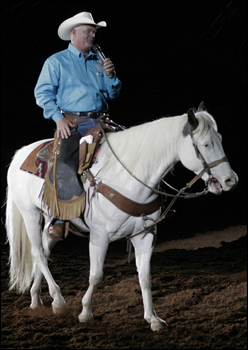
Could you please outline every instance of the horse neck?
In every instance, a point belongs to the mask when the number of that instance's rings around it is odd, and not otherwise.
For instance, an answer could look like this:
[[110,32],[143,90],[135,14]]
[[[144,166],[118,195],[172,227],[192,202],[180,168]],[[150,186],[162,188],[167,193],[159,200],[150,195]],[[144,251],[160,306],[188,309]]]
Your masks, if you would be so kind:
[[179,161],[178,148],[179,143],[181,136],[183,128],[186,122],[186,115],[183,116],[171,117],[160,119],[158,123],[157,137],[152,141],[151,141],[154,146],[155,153],[154,160],[151,156],[151,166],[149,170],[148,175],[152,183],[156,184],[160,181],[161,177],[165,176],[174,165]]
[[[104,171],[105,175],[105,179],[118,179],[122,178],[122,182],[131,181],[130,174],[131,173],[144,182],[154,187],[158,182],[162,175],[166,174],[175,164],[178,160],[178,144],[183,126],[185,123],[183,116],[179,117],[163,118],[155,121],[131,128],[123,132],[109,135],[109,141],[118,157],[129,171],[129,172],[118,162],[109,149],[106,143],[103,146],[102,151],[107,154],[108,158]],[[136,186],[138,181],[134,181]]]

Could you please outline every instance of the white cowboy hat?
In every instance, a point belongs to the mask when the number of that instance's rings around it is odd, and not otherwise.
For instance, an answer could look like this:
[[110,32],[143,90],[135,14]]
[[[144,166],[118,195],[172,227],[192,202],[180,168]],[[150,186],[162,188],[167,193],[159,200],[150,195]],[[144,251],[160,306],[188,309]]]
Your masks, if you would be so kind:
[[59,37],[63,40],[70,40],[70,31],[74,28],[80,25],[85,24],[94,25],[97,27],[95,28],[106,27],[107,25],[108,24],[104,21],[98,22],[100,23],[95,23],[91,13],[87,12],[81,12],[70,18],[61,23],[61,24],[58,29],[58,33]]

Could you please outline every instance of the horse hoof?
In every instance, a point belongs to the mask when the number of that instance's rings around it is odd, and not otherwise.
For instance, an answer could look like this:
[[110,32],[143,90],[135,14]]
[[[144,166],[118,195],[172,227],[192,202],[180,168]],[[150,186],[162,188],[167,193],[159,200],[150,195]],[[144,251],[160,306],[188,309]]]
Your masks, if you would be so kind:
[[65,317],[67,316],[67,312],[65,304],[64,306],[57,306],[53,304],[52,305],[52,309],[54,314],[59,317]]
[[93,315],[83,315],[82,313],[80,314],[79,314],[78,318],[81,323],[89,323],[94,321]]
[[162,330],[163,330],[166,325],[166,322],[152,322],[151,324],[151,328],[153,332],[158,332]]
[[41,301],[37,302],[33,302],[30,304],[30,308],[34,310],[37,309],[39,309],[43,307],[43,302]]

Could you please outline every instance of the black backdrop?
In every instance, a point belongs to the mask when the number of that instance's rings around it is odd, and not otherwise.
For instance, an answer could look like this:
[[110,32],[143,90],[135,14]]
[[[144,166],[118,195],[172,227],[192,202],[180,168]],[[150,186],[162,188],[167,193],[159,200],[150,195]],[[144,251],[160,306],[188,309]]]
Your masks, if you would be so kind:
[[[117,73],[123,85],[121,96],[116,100],[110,102],[111,118],[127,127],[156,119],[166,115],[180,115],[204,100],[208,111],[214,116],[223,137],[223,145],[232,167],[238,173],[240,180],[236,189],[231,193],[224,193],[218,197],[210,194],[203,198],[187,201],[182,199],[176,206],[178,220],[168,224],[172,235],[188,231],[212,229],[246,223],[247,203],[246,199],[247,189],[247,105],[246,101],[247,89],[247,1],[53,1],[1,1],[1,204],[4,205],[7,167],[16,149],[40,139],[52,137],[55,126],[53,122],[44,119],[42,111],[35,103],[33,91],[42,66],[47,57],[67,47],[68,42],[63,42],[57,35],[57,28],[62,21],[82,11],[91,11],[96,22],[105,20],[108,25],[106,29],[99,29],[96,41],[102,48],[106,56],[110,57],[115,64]],[[175,176],[169,175],[169,180],[177,187],[183,186],[193,176],[179,165],[174,169]],[[3,222],[5,209],[3,205],[1,215]],[[2,224],[2,241],[6,240]]]

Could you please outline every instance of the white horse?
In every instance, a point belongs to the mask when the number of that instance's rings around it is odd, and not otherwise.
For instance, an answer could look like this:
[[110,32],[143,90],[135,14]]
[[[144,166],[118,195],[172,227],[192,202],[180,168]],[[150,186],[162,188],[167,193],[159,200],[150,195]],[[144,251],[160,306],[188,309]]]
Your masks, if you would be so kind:
[[[91,168],[97,182],[105,183],[134,201],[141,203],[151,202],[158,195],[151,190],[157,188],[160,181],[179,160],[187,168],[196,174],[200,174],[203,180],[207,182],[209,191],[216,194],[233,189],[238,181],[238,177],[231,168],[222,148],[221,136],[217,131],[216,122],[208,112],[200,109],[195,114],[191,112],[180,116],[164,118],[147,123],[116,133],[108,133],[108,140],[121,162],[120,164],[105,141],[102,145],[98,157],[98,163]],[[49,237],[47,231],[50,221],[49,210],[45,208],[39,195],[45,180],[19,169],[21,165],[31,151],[40,144],[48,140],[43,140],[24,147],[16,152],[8,171],[8,184],[6,218],[6,228],[10,251],[10,288],[22,293],[31,287],[31,308],[37,308],[43,304],[40,296],[42,275],[44,276],[48,284],[50,294],[53,299],[52,306],[54,314],[63,316],[66,312],[66,304],[59,287],[55,282],[50,272],[47,261],[52,248],[57,241]],[[144,309],[144,318],[150,324],[153,331],[158,331],[165,325],[165,321],[158,317],[153,307],[151,291],[150,262],[153,249],[153,237],[152,230],[148,230],[147,234],[136,234],[145,229],[142,217],[134,217],[120,210],[93,187],[86,182],[87,199],[84,214],[86,226],[77,218],[71,221],[74,225],[83,232],[90,232],[89,244],[90,264],[89,286],[82,300],[83,309],[79,316],[79,322],[93,321],[92,306],[92,298],[97,286],[103,278],[103,266],[108,246],[110,242],[132,235],[131,241],[134,247],[136,263],[143,301]],[[205,160],[205,164],[212,164],[211,174],[215,181],[208,181],[209,175],[205,171],[201,173],[203,167],[202,156]],[[148,226],[159,218],[160,209],[149,216],[149,222]],[[41,219],[43,214],[45,224],[42,230]]]

